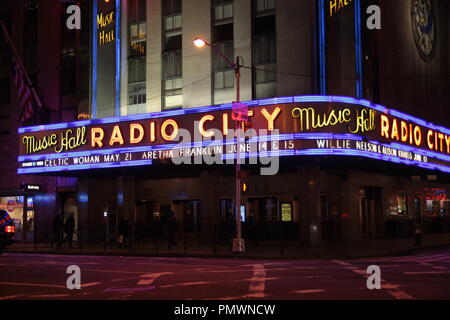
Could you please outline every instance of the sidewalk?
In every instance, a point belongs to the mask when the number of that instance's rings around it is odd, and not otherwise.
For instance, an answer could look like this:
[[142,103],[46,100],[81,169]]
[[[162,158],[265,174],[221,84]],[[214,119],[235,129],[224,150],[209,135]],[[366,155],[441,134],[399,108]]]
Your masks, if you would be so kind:
[[[360,240],[355,242],[326,243],[319,246],[299,246],[297,242],[284,242],[282,247],[279,241],[261,244],[256,248],[252,243],[248,243],[247,253],[239,254],[240,258],[263,259],[351,259],[395,255],[409,254],[429,249],[450,246],[450,234],[425,234],[422,241],[422,246],[416,247],[412,238],[400,239],[374,239]],[[16,243],[9,247],[6,252],[37,254],[95,255],[118,256],[151,256],[174,257],[205,257],[232,258],[238,256],[231,252],[231,247],[198,246],[198,245],[186,247],[181,243],[179,247],[171,251],[167,250],[166,242],[159,242],[157,247],[156,242],[141,242],[136,244],[131,248],[119,249],[114,243],[105,247],[103,243],[91,244],[84,244],[81,250],[78,243],[74,243],[73,248],[63,248],[57,249],[46,244],[38,244],[35,248],[34,244]]]

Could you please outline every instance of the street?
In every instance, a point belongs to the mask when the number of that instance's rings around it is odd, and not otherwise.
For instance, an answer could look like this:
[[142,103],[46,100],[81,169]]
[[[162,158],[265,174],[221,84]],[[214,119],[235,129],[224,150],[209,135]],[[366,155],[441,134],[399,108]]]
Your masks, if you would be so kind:
[[[415,255],[352,260],[268,260],[189,258],[158,258],[91,256],[45,255],[6,253],[0,257],[0,300],[19,299],[148,299],[156,300],[177,299],[195,300],[270,299],[374,299],[405,300],[428,299],[450,299],[450,248],[419,253]],[[378,290],[369,290],[366,285],[367,269],[371,264],[381,267],[382,288]],[[81,271],[81,289],[68,290],[65,282],[69,276],[66,272],[69,265],[78,265]]]

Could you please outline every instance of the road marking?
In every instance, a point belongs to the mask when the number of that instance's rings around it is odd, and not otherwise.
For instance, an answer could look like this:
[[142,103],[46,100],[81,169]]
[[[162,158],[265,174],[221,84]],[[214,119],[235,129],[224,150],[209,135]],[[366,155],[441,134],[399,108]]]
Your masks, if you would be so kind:
[[[246,278],[248,279],[244,279],[224,280],[216,280],[206,281],[188,282],[171,284],[161,285],[157,287],[162,288],[168,288],[180,286],[184,286],[203,285],[215,285],[219,284],[224,283],[228,284],[232,282],[239,282],[250,281],[253,279]],[[268,281],[279,280],[279,278],[273,277],[271,278],[264,278],[265,281]],[[245,295],[240,297],[241,299],[246,297],[249,295]]]
[[436,266],[431,263],[425,262],[421,262],[420,265],[424,266],[428,266],[432,268],[432,269],[441,270],[447,270],[447,268],[443,266]]
[[54,285],[50,284],[42,284],[28,283],[24,283],[6,282],[0,282],[0,284],[4,285],[8,285],[25,286],[32,286],[43,287],[47,287],[62,288],[67,289],[67,286]]
[[82,284],[81,285],[82,288],[88,287],[95,286],[100,284],[100,282],[90,282],[92,283]]
[[140,277],[143,278],[139,280],[137,284],[140,285],[149,285],[153,283],[155,279],[156,279],[161,276],[166,275],[170,275],[174,273],[170,272],[160,272],[162,273],[157,273],[145,274]]
[[[246,272],[249,270],[247,269],[234,269],[228,268],[230,269],[218,270],[212,270],[198,271],[196,272],[209,273],[220,273],[233,272],[231,273],[238,272]],[[291,270],[290,268],[271,268],[270,271],[284,271]],[[182,271],[178,272],[178,274],[183,273],[191,273],[197,270],[185,270],[187,271]],[[317,269],[315,268],[310,268],[313,269]]]
[[443,266],[433,266],[434,269],[441,270],[447,270],[447,267]]
[[110,270],[92,269],[83,269],[83,271],[97,272],[106,273],[113,273],[130,274],[137,274],[141,275],[147,273],[144,271],[140,272],[134,271],[128,271],[114,270]]
[[439,254],[437,255],[433,255],[421,257],[417,259],[416,260],[416,261],[421,262],[432,262],[441,261],[447,259],[448,259],[449,255],[447,254]]
[[249,293],[246,297],[263,298],[265,297],[265,274],[266,276],[264,265],[258,264],[260,265],[253,265],[253,275],[251,279],[250,280],[249,289]]
[[342,266],[351,266],[351,265],[350,263],[339,260],[331,260],[331,262],[333,262]]
[[385,261],[385,262],[389,261],[396,262],[412,262],[410,263],[419,262],[445,261],[449,256],[450,255],[446,253],[444,254],[431,254],[427,253],[427,254],[412,255],[400,257],[384,257],[376,258],[362,259],[358,259],[358,261],[382,262]]
[[304,294],[317,293],[324,292],[327,290],[321,289],[312,289],[308,290],[299,290],[293,291],[293,293],[300,294]]
[[20,296],[24,296],[22,295],[12,295],[10,296],[6,296],[0,297],[0,300],[8,300],[20,297]]
[[28,297],[39,298],[49,298],[66,297],[70,295],[68,294],[46,294],[42,295],[32,295]]
[[[403,291],[399,289],[399,286],[389,283],[381,278],[382,286],[382,288],[390,288],[386,291],[396,299],[401,300],[414,300],[414,298]],[[343,266],[347,266],[344,268],[366,278],[368,278],[368,274],[367,274],[366,270],[361,269],[357,269],[351,268],[353,266],[349,263],[348,263],[338,260],[331,260],[331,261]]]
[[450,273],[450,270],[445,270],[447,271],[430,271],[414,272],[404,272],[403,274],[413,275],[424,274],[446,274]]
[[[163,288],[167,288],[179,286],[184,286],[201,285],[207,285],[212,284],[216,282],[218,282],[216,281],[199,281],[197,282],[189,282],[172,284],[162,285],[158,287]],[[220,282],[222,281],[218,281]]]
[[103,291],[107,292],[127,292],[144,291],[151,290],[155,289],[155,286],[142,286],[138,287],[134,287],[128,288],[124,287],[108,288]]

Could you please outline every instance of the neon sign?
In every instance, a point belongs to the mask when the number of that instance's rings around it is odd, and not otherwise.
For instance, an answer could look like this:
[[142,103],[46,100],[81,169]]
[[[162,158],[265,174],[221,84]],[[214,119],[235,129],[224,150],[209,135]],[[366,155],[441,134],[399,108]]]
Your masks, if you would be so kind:
[[32,135],[23,137],[22,142],[25,146],[27,154],[30,154],[46,150],[54,145],[54,152],[59,153],[70,150],[74,149],[85,144],[86,144],[85,134],[86,128],[84,127],[80,127],[75,130],[69,129],[64,131],[60,133],[60,139],[58,139],[58,135],[54,133],[47,136],[43,136],[42,138],[38,138]]
[[[258,157],[262,153],[277,156],[334,155],[359,156],[421,167],[426,169],[450,172],[450,130],[364,100],[345,97],[315,96],[298,96],[245,102],[249,111],[249,120],[258,134],[248,140],[242,140],[239,145],[244,158]],[[232,104],[223,105],[90,120],[31,127],[19,128],[20,139],[19,174],[80,170],[147,165],[162,163],[166,160],[184,157],[199,157],[213,153],[224,159],[234,159],[237,147],[235,137],[227,135],[233,130]],[[184,132],[194,139],[186,141],[178,137]]]
[[380,118],[381,132],[381,136],[389,140],[402,141],[400,142],[425,148],[443,153],[450,154],[450,135],[430,128],[423,128],[419,125],[402,120],[392,119],[385,115],[381,115]]
[[115,13],[116,12],[112,11],[110,12],[105,14],[101,13],[97,15],[98,35],[98,42],[99,46],[102,46],[107,44],[115,40],[114,32],[114,28],[108,30],[104,30],[114,24]]
[[[335,109],[325,113],[316,113],[315,109],[310,107],[308,108],[296,108],[292,110],[292,116],[299,119],[300,127],[301,131],[319,128],[323,128],[335,126],[339,124],[348,123],[352,122],[352,110],[348,108],[339,110]],[[375,126],[375,110],[365,108],[361,110],[356,109],[354,110],[355,116],[355,126],[353,129],[348,125],[348,132],[353,133],[362,133],[374,130]]]
[[331,18],[334,14],[335,16],[339,11],[345,7],[347,7],[353,1],[351,0],[330,0],[329,2],[330,16]]

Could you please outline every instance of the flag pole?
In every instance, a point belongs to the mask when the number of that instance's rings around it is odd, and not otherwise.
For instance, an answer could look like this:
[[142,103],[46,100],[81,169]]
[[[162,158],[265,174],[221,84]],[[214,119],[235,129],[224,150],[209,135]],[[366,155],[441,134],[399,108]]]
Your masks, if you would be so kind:
[[14,45],[11,39],[3,22],[4,21],[0,21],[1,26],[3,31],[4,37],[7,44],[15,57],[18,64],[21,69],[21,70],[25,76],[27,83],[30,88],[39,108],[42,109],[42,103],[39,97],[36,92],[34,87],[22,63],[22,61],[19,57],[16,50]]

